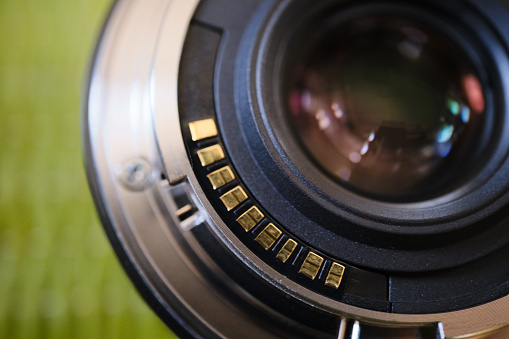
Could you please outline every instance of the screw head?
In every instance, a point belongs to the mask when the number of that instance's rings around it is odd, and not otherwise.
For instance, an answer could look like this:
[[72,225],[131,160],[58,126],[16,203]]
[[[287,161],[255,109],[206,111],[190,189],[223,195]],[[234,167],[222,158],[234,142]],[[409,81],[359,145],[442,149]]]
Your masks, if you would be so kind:
[[122,184],[127,188],[134,191],[141,191],[147,189],[151,185],[154,175],[153,176],[154,171],[153,166],[146,160],[142,158],[135,158],[129,160],[125,162],[120,166],[119,173],[118,177]]

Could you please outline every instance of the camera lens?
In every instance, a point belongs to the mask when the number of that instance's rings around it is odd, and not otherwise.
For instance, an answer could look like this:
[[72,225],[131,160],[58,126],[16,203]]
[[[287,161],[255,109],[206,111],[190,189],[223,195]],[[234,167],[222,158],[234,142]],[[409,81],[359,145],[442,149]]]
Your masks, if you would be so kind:
[[168,1],[116,0],[95,53],[85,105],[85,149],[90,186],[107,235],[131,279],[157,314],[182,338],[418,338],[475,337],[509,324],[509,238],[507,230],[509,219],[509,0],[382,0],[178,0]]
[[485,102],[484,91],[476,67],[469,54],[454,38],[432,26],[418,20],[388,15],[363,15],[349,19],[322,33],[311,42],[297,40],[292,50],[299,51],[287,71],[287,85],[288,119],[297,137],[312,158],[331,176],[350,187],[367,195],[391,198],[422,197],[442,186],[452,187],[464,176],[465,165],[472,161],[473,150],[482,145],[482,134],[485,121]]

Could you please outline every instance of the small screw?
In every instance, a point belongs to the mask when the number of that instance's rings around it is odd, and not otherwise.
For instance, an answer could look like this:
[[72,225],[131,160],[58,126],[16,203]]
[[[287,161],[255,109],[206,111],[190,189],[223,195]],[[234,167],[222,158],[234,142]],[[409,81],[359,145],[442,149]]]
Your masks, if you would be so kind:
[[141,191],[149,187],[152,181],[153,177],[153,168],[151,164],[144,159],[140,158],[136,158],[127,161],[121,165],[119,172],[119,178],[126,188],[135,191]]

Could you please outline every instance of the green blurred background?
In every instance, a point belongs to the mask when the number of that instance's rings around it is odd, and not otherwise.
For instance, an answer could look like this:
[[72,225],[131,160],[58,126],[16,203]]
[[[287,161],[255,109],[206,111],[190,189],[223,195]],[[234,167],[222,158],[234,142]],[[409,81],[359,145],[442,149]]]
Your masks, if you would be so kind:
[[80,104],[83,81],[91,51],[112,1],[106,0],[0,0],[0,251],[0,338],[172,338],[171,333],[142,301],[121,268],[108,242],[96,215],[86,182],[81,151],[80,118]]

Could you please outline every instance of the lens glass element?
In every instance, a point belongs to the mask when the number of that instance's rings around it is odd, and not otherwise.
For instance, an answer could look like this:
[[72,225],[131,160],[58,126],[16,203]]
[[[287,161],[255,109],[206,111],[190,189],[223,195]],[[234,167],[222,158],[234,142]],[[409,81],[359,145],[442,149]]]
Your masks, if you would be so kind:
[[485,117],[485,95],[473,61],[454,39],[440,30],[416,20],[392,16],[375,15],[349,20],[322,34],[314,43],[302,42],[293,50],[300,50],[289,65],[286,89],[290,124],[309,155],[330,175],[350,187],[372,196],[399,198],[422,195],[450,183],[458,174],[464,171],[481,139]]

